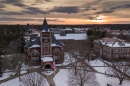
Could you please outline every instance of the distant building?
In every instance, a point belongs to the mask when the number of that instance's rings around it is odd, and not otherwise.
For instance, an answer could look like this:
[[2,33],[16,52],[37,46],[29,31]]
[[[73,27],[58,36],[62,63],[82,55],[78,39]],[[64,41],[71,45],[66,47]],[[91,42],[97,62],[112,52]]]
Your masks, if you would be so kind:
[[64,45],[65,47],[64,48],[65,50],[70,48],[70,46],[71,48],[73,44],[77,45],[75,44],[83,46],[83,44],[85,44],[88,37],[86,33],[86,31],[82,32],[82,29],[78,29],[78,32],[75,32],[75,28],[73,29],[67,28],[63,29],[55,28],[50,28],[50,31],[55,35],[53,36],[57,39],[55,40],[61,41]]
[[40,37],[37,36],[39,35],[34,34],[36,35],[31,35],[30,40],[30,42],[25,45],[24,48],[27,55],[26,60],[31,62],[32,63],[41,64],[41,68],[44,69],[54,69],[55,65],[56,62],[56,64],[58,63],[62,63],[64,60],[64,45],[61,41],[57,40],[56,39],[52,32],[49,31],[48,26],[46,19],[44,19],[44,22],[42,27],[42,31],[40,33]]
[[106,37],[117,37],[115,38],[123,39],[124,35],[123,37],[123,32],[120,30],[108,30],[106,35],[108,36]]
[[98,55],[100,55],[103,59],[112,60],[125,60],[130,59],[130,43],[126,42],[125,41],[114,37],[112,38],[104,37],[106,38],[99,39],[94,41],[94,52]]
[[60,40],[61,41],[65,44],[68,44],[78,42],[84,41],[88,38],[87,37],[86,33],[68,33],[68,34],[63,32],[59,34],[54,34],[54,35],[56,38],[56,40]]

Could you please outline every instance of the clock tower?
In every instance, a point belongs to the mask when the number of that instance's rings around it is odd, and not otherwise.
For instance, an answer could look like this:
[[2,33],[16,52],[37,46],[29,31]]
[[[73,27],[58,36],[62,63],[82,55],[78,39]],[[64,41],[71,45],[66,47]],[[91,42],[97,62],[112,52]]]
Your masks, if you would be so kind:
[[51,46],[51,32],[48,31],[48,25],[46,19],[44,19],[43,26],[42,27],[42,31],[40,35],[41,37],[40,36],[41,40],[41,56],[52,55],[51,49],[52,51]]

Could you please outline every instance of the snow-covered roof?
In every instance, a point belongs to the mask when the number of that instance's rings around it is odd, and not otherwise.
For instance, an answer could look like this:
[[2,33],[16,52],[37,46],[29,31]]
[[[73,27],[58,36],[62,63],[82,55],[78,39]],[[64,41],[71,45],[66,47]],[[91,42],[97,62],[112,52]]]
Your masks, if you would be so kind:
[[60,45],[56,45],[54,42],[53,44],[50,45],[53,46],[58,46]]
[[114,44],[109,47],[130,47],[130,43],[123,43],[124,45],[123,46],[118,43],[120,42],[115,42]]
[[44,57],[40,59],[43,61],[41,62],[49,62],[53,61],[53,58],[51,57]]
[[57,41],[58,40],[66,40],[70,39],[75,40],[86,40],[87,36],[85,33],[71,33],[69,34],[64,35],[66,36],[62,36],[59,34],[54,34],[54,35]]
[[107,38],[103,38],[99,40],[94,41],[96,42],[100,42],[103,46],[104,45],[111,47],[130,47],[130,43],[126,42],[125,41],[114,37],[113,38],[109,38],[105,37]]
[[35,44],[30,47],[31,48],[40,47],[40,45]]
[[113,32],[110,34],[117,35],[122,34],[119,32]]

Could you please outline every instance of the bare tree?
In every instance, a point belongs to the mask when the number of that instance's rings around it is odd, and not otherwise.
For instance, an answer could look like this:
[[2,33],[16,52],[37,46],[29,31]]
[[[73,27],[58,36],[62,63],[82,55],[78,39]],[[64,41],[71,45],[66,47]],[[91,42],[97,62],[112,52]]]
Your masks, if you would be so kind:
[[22,82],[24,86],[46,86],[48,84],[46,83],[47,81],[43,76],[36,72],[34,72],[29,74],[28,74],[21,77],[21,82]]
[[71,54],[69,55],[72,55],[73,58],[84,59],[88,61],[89,62],[93,57],[94,59],[93,53],[92,42],[89,40],[84,40],[86,41],[82,41],[84,42],[80,44],[78,43],[73,44],[69,47],[68,47],[67,51],[68,50],[67,52]]
[[3,63],[2,62],[2,58],[0,56],[0,77],[2,77],[2,73],[3,75],[2,70]]
[[3,58],[3,62],[4,62],[7,64],[3,64],[3,65],[5,69],[8,69],[15,72],[13,73],[19,76],[19,81],[20,79],[20,72],[22,67],[22,63],[23,65],[25,61],[25,54],[23,53],[21,53],[21,44],[19,39],[15,40],[9,43],[6,49],[7,51]]
[[[119,85],[122,85],[123,81],[127,79],[127,77],[123,75],[122,73],[126,74],[126,75],[130,75],[130,69],[129,66],[128,66],[129,62],[126,61],[125,62],[112,62],[112,65],[113,67],[109,67],[107,71],[108,71],[109,74],[112,75],[112,77],[118,78],[119,81]],[[119,73],[118,71],[120,71]],[[120,72],[122,72],[121,74]],[[117,71],[117,70],[119,70]]]
[[[88,69],[88,70],[90,69],[86,67],[82,67],[86,65],[84,65],[80,62],[81,63],[77,63],[77,67],[75,71],[75,69],[74,69],[69,70],[68,74],[69,72],[68,76],[69,80],[68,78],[68,85],[71,86],[99,86],[98,82],[95,81],[96,78],[94,72],[90,72],[86,70]],[[76,74],[75,73],[76,70]]]

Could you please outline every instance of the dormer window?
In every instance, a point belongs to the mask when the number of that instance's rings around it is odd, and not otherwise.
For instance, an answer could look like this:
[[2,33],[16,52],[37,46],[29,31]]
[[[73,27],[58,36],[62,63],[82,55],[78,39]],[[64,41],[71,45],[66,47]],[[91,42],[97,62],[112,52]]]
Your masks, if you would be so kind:
[[123,42],[119,42],[117,43],[121,46],[125,46],[125,43]]

